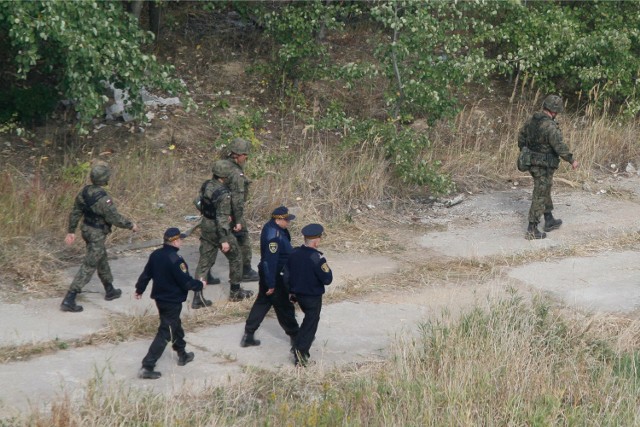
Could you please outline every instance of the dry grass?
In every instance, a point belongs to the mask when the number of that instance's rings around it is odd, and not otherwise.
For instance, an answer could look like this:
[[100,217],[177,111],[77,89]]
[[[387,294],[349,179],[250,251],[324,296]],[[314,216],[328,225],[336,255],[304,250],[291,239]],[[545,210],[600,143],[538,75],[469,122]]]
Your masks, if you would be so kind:
[[332,369],[319,364],[306,369],[285,368],[275,371],[249,369],[242,380],[225,387],[186,388],[170,397],[110,382],[100,373],[85,386],[82,399],[75,401],[64,395],[53,401],[51,411],[33,411],[11,420],[13,425],[64,426],[87,425],[227,425],[231,426],[286,425],[461,425],[635,425],[639,422],[636,404],[639,397],[637,364],[640,359],[635,350],[640,336],[640,322],[618,321],[596,317],[567,316],[542,300],[526,302],[515,293],[505,298],[489,301],[486,307],[475,307],[455,318],[445,316],[422,325],[417,334],[399,337],[391,349],[389,360],[364,362]]

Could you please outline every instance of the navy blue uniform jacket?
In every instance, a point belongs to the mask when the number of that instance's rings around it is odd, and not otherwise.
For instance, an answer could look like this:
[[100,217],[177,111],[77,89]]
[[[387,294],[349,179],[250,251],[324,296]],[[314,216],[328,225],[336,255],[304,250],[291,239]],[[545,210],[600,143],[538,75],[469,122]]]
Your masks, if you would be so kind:
[[156,250],[151,254],[148,261],[135,286],[137,294],[143,294],[150,280],[154,280],[151,292],[151,298],[160,301],[172,303],[181,303],[185,301],[189,290],[198,291],[202,290],[202,282],[191,277],[188,271],[187,265],[182,256],[178,254],[178,248],[164,243],[163,247]]
[[313,248],[309,247],[303,245],[295,249],[289,257],[287,264],[287,279],[289,283],[291,293],[296,294],[312,296],[319,296],[325,293],[325,286],[331,284],[333,277],[332,272],[321,252]]
[[276,276],[282,272],[287,262],[288,257],[293,250],[289,231],[279,226],[273,218],[265,224],[261,233],[261,244],[260,242],[261,255],[260,268],[262,269],[263,277],[268,288],[274,288],[276,284]]

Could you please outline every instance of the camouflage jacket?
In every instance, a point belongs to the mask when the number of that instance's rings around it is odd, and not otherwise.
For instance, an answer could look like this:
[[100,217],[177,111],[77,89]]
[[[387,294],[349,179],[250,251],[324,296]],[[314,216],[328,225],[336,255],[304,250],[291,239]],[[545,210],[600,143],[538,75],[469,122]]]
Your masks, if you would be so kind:
[[110,233],[112,226],[128,229],[133,229],[133,224],[130,220],[119,214],[111,198],[103,187],[96,185],[88,185],[76,196],[73,208],[69,216],[68,227],[68,233],[74,233],[81,218],[83,218],[83,227],[89,227],[101,230],[106,234]]
[[[201,227],[202,232],[208,234],[217,236],[218,242],[223,243],[228,242],[231,231],[230,221],[231,213],[231,193],[222,183],[217,180],[213,179],[204,187],[204,196],[211,198],[215,206],[215,218],[210,219],[205,217],[202,218]],[[219,191],[221,187],[225,187],[226,191]],[[213,199],[212,197],[213,193],[219,194]]]
[[231,203],[232,215],[234,223],[244,223],[244,207],[249,195],[249,185],[251,182],[245,175],[242,167],[232,160],[230,159],[225,159],[231,172],[231,174],[228,179],[228,186],[231,192]]
[[520,131],[518,137],[518,145],[520,149],[526,146],[534,153],[549,154],[557,158],[561,158],[569,163],[573,163],[573,156],[569,148],[563,141],[562,133],[556,121],[543,112],[536,112],[523,126]]

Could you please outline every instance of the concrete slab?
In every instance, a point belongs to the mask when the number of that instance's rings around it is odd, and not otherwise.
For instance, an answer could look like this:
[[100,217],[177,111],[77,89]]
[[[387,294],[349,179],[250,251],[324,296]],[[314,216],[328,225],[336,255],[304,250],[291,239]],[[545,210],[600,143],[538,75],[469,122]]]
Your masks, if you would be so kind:
[[628,230],[640,228],[640,217],[634,214],[640,206],[636,203],[628,200],[617,199],[601,194],[594,194],[583,192],[561,192],[553,195],[555,207],[554,215],[563,219],[564,223],[560,229],[547,234],[547,239],[531,241],[524,239],[531,196],[530,188],[499,192],[468,199],[464,202],[451,208],[446,212],[452,218],[446,231],[428,233],[417,237],[416,241],[421,246],[435,251],[445,256],[477,259],[488,256],[511,255],[532,250],[543,250],[563,245],[589,241],[595,236],[615,235]]
[[538,262],[519,267],[509,272],[509,276],[518,279],[535,288],[549,293],[569,305],[595,312],[631,312],[640,308],[640,253],[631,251],[623,252],[606,252],[590,257],[579,258],[575,257],[564,259],[558,261]]

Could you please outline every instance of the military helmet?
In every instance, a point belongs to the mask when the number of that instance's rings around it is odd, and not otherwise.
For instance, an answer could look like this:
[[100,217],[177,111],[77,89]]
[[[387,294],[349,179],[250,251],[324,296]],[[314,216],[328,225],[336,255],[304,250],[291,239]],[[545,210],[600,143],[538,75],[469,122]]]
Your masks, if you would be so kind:
[[230,176],[231,174],[231,170],[229,166],[226,161],[222,160],[218,160],[213,164],[212,168],[212,172],[215,177],[226,178]]
[[548,95],[543,102],[543,109],[553,112],[557,113],[561,113],[564,111],[564,107],[563,102],[561,97],[557,95]]
[[111,171],[107,163],[99,162],[93,166],[90,172],[90,178],[91,182],[95,185],[105,185],[108,183],[111,173]]
[[251,143],[245,139],[241,138],[236,138],[231,141],[229,146],[229,150],[231,154],[249,154],[251,146]]

